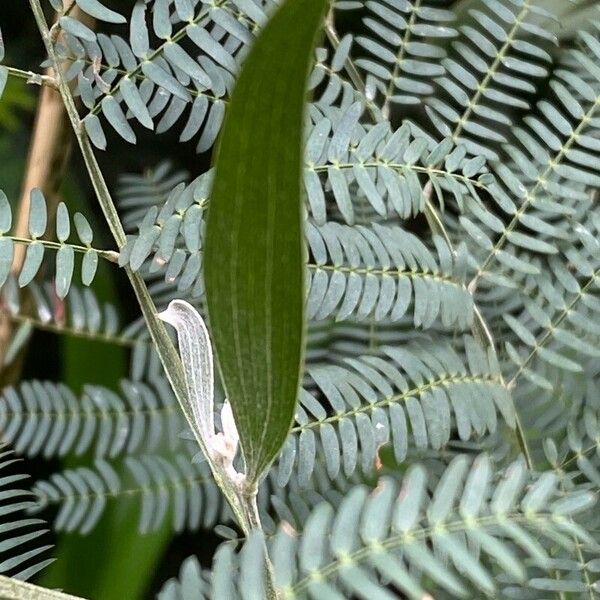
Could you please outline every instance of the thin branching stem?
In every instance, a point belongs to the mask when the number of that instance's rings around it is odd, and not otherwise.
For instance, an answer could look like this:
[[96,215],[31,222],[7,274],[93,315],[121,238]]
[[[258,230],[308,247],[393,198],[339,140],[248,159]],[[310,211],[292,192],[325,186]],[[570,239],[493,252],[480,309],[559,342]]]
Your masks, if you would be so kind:
[[[183,370],[180,358],[163,323],[157,316],[157,311],[143,277],[128,267],[124,267],[135,293],[144,318],[170,384],[199,445],[208,461],[216,481],[226,497],[246,534],[253,529],[255,514],[253,507],[245,503],[245,498],[238,485],[230,479],[225,471],[213,461],[194,423],[190,402],[187,394]],[[71,90],[60,68],[60,62],[53,44],[53,36],[45,17],[39,0],[29,0],[31,8],[50,60],[55,69],[57,84],[100,206],[117,246],[121,250],[126,242],[126,236],[120,218],[84,127],[80,119]]]
[[25,245],[40,244],[46,248],[54,250],[58,250],[65,246],[71,247],[73,251],[81,254],[85,254],[90,251],[95,252],[99,257],[112,263],[118,263],[119,257],[118,253],[108,250],[103,250],[71,243],[64,242],[64,243],[48,240],[24,238],[16,236],[6,236],[6,235],[1,238],[11,240],[15,243]]
[[53,77],[37,73],[32,71],[28,71],[13,67],[7,66],[3,67],[8,71],[9,76],[24,80],[29,84],[45,86],[55,89],[57,89],[57,82]]
[[[454,257],[456,255],[456,251],[448,232],[437,210],[432,202],[433,186],[429,180],[422,191],[425,201],[425,216],[432,233],[438,235],[444,239]],[[474,301],[474,320],[472,330],[474,336],[484,347],[488,349],[497,357],[494,339],[481,311]],[[533,468],[533,462],[524,428],[516,407],[515,406],[516,424],[516,437],[518,446],[526,461],[529,468]],[[348,57],[345,64],[346,72],[357,89],[366,97],[366,90],[364,82],[352,60]],[[340,41],[335,26],[332,12],[329,12],[326,24],[326,31],[330,42],[335,49]],[[382,113],[370,103],[367,107],[374,121],[379,122],[383,117]],[[503,378],[503,385],[506,385]]]

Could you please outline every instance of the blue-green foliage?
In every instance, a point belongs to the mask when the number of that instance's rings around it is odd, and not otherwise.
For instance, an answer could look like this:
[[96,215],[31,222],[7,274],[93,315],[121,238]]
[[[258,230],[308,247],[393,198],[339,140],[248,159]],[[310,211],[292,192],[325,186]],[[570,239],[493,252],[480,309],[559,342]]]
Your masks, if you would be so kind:
[[[310,78],[303,169],[308,331],[305,376],[294,421],[287,442],[259,491],[259,508],[265,531],[245,540],[229,539],[218,548],[211,568],[190,557],[159,594],[160,599],[265,597],[264,541],[282,598],[600,598],[599,522],[594,502],[600,492],[600,218],[597,192],[600,182],[600,12],[588,2],[572,3],[587,11],[583,30],[560,29],[571,4],[530,0],[343,0],[332,4]],[[0,196],[0,273],[4,311],[20,326],[4,362],[10,362],[34,327],[121,344],[132,348],[131,375],[113,390],[88,385],[78,396],[61,384],[29,381],[3,391],[0,407],[2,439],[30,458],[93,454],[94,463],[60,472],[34,485],[35,501],[27,510],[56,509],[55,529],[86,534],[94,528],[109,502],[138,502],[141,532],[153,531],[168,519],[175,531],[215,528],[226,538],[237,538],[232,517],[206,464],[199,461],[142,321],[122,328],[113,308],[99,303],[92,290],[71,285],[76,253],[83,254],[82,283],[89,286],[100,257],[142,274],[159,309],[175,298],[184,298],[204,313],[203,248],[214,172],[184,174],[166,161],[142,174],[122,176],[117,198],[128,242],[119,253],[94,249],[89,224],[60,205],[51,229],[41,193],[32,192],[28,240],[12,238],[9,200]],[[182,144],[200,153],[213,150],[244,55],[278,4],[272,0],[139,0],[123,17],[97,0],[76,0],[79,8],[100,21],[96,32],[63,14],[56,51],[69,65],[65,75],[79,97],[81,122],[95,147],[106,150],[109,129],[134,144],[142,127],[160,134],[173,130]],[[27,245],[23,268],[10,273],[16,243]],[[47,252],[56,250],[55,277],[44,277]],[[33,303],[28,306],[18,294],[26,286]],[[55,295],[65,298],[64,312],[56,312]],[[9,71],[1,67],[0,88]]]

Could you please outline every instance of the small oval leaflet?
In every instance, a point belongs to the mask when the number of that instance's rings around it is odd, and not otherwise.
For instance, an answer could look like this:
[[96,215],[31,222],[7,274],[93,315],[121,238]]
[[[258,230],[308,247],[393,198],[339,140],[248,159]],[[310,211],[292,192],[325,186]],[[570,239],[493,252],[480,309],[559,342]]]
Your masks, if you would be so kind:
[[119,135],[124,139],[132,144],[136,144],[136,137],[134,132],[127,120],[120,105],[113,96],[106,96],[101,103],[102,112],[108,121]]
[[187,102],[191,102],[191,97],[187,89],[174,77],[154,62],[147,62],[142,63],[142,72],[152,81],[157,85],[163,88],[177,97]]
[[149,50],[149,39],[148,30],[146,22],[146,4],[140,0],[135,5],[132,12],[130,27],[130,38],[131,48],[136,57],[141,58],[145,57]]
[[41,265],[44,255],[44,246],[39,242],[34,242],[28,246],[23,266],[20,275],[19,273],[18,283],[21,288],[29,284],[37,274]]
[[58,251],[56,255],[56,275],[55,282],[57,296],[62,299],[64,299],[68,293],[71,285],[74,267],[74,249],[70,246],[63,246]]
[[92,30],[79,21],[71,17],[64,16],[59,19],[60,26],[67,32],[76,37],[89,42],[95,42],[96,36]]
[[30,196],[29,230],[29,232],[33,239],[41,237],[45,233],[47,225],[47,215],[46,202],[42,192],[36,188],[31,191]]
[[4,191],[0,190],[0,234],[4,234],[8,232],[12,225],[12,210],[10,204],[6,195]]
[[96,251],[92,250],[88,250],[84,255],[82,261],[81,273],[82,281],[83,285],[88,286],[92,283],[96,273],[98,264],[98,255]]
[[105,150],[107,145],[106,138],[99,119],[96,115],[89,113],[82,122],[89,137],[93,145],[100,150]]
[[88,246],[92,243],[93,239],[93,233],[88,221],[83,214],[77,212],[74,216],[74,221],[77,233],[80,240],[84,245]]
[[64,202],[60,202],[57,209],[56,222],[56,231],[57,237],[60,242],[65,242],[68,238],[70,234],[70,223],[68,210]]
[[85,12],[91,16],[102,21],[111,23],[120,24],[125,23],[126,19],[121,15],[105,6],[97,0],[76,0],[78,6]]
[[2,97],[8,78],[8,70],[6,67],[2,66],[1,68],[0,66],[0,98]]
[[12,267],[14,252],[14,242],[10,239],[0,239],[0,286],[4,285]]

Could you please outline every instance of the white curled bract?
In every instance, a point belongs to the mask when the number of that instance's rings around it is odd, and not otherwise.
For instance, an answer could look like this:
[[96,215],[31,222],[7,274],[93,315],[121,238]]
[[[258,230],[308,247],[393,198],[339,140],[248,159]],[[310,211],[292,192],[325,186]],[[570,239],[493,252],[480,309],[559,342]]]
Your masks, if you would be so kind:
[[221,432],[216,432],[214,413],[214,363],[210,338],[204,321],[196,309],[186,301],[177,299],[170,302],[166,310],[158,314],[159,318],[173,326],[177,331],[179,347],[191,412],[195,427],[210,455],[209,458],[225,470],[230,478],[239,483],[244,479],[244,474],[237,472],[233,465],[238,450],[239,436],[230,403],[226,399],[221,410]]

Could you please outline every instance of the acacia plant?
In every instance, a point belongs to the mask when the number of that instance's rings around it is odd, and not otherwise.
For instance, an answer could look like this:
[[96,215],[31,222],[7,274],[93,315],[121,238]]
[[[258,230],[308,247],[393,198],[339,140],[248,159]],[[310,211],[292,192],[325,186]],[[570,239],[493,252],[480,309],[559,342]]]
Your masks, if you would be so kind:
[[[34,327],[130,347],[131,375],[110,389],[90,384],[78,395],[61,383],[24,381],[1,392],[1,439],[18,454],[42,460],[88,453],[93,461],[34,482],[29,499],[19,476],[1,477],[0,551],[8,555],[0,565],[2,598],[69,598],[24,582],[49,563],[41,516],[53,519],[54,530],[84,536],[94,529],[109,503],[131,496],[138,500],[140,536],[169,523],[173,530],[211,531],[225,538],[209,562],[190,557],[160,591],[159,599],[344,598],[600,598],[600,528],[595,505],[600,488],[600,211],[600,4],[595,0],[337,0],[133,0],[127,17],[95,0],[29,0],[51,71],[35,74],[10,65],[0,66],[0,84],[13,76],[58,90],[114,246],[100,250],[87,219],[62,202],[50,214],[42,191],[31,189],[28,236],[11,235],[11,202],[0,193],[0,275],[3,313],[19,326],[4,361],[9,364]],[[172,129],[190,152],[211,153],[214,167],[190,180],[166,162],[142,175],[123,175],[115,203],[96,158],[116,135],[132,145],[141,126],[159,135]],[[125,270],[139,305],[140,319],[123,329],[113,308],[96,300],[93,281],[100,260]],[[15,273],[13,252],[24,245],[26,256]]]

